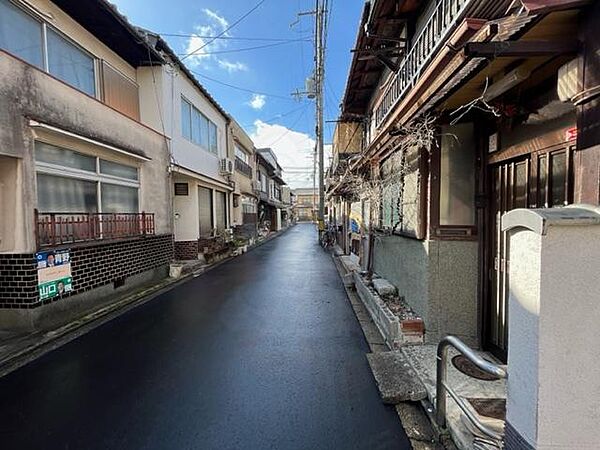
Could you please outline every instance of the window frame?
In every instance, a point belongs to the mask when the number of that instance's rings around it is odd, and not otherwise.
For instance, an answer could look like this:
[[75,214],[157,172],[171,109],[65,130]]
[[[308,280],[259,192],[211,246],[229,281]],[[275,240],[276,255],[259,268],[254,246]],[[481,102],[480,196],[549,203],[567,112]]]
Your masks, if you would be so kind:
[[437,137],[431,149],[430,166],[431,199],[429,209],[429,215],[430,219],[429,228],[429,240],[445,240],[478,241],[477,213],[478,181],[479,177],[478,158],[481,145],[481,135],[474,121],[474,141],[473,166],[474,180],[473,184],[474,202],[473,206],[474,210],[474,217],[472,225],[449,225],[440,223],[441,172],[442,132],[441,126],[436,127],[436,131]]
[[[99,72],[98,57],[86,49],[59,29],[47,22],[42,15],[33,9],[11,0],[5,0],[10,4],[29,17],[40,23],[41,27],[41,36],[42,66],[38,66],[23,59],[19,55],[14,56],[33,66],[41,70],[47,74],[84,94],[96,99],[100,100],[101,87],[99,77]],[[68,82],[58,77],[49,70],[48,43],[48,28],[60,38],[64,39],[68,43],[90,57],[92,61],[94,81],[94,93],[91,94]],[[13,55],[8,50],[4,50]]]
[[[65,150],[71,151],[95,159],[95,172],[74,168],[58,164],[44,162],[36,160],[34,153],[35,170],[36,176],[38,173],[46,175],[92,182],[96,183],[97,213],[103,213],[102,206],[102,184],[110,184],[124,187],[135,188],[137,192],[138,213],[142,212],[141,203],[141,190],[140,167],[136,165],[131,165],[83,152],[79,149],[63,145],[57,145],[44,139],[36,139],[34,143],[34,148],[38,142]],[[137,180],[130,179],[107,174],[101,172],[100,165],[101,160],[137,169]],[[81,211],[74,211],[66,214],[73,214],[82,213]],[[36,207],[38,199],[36,194]],[[51,213],[52,211],[40,211]]]
[[[181,95],[180,112],[180,133],[183,138],[189,142],[201,148],[209,153],[219,157],[220,153],[219,138],[218,139],[219,129],[216,123],[215,123],[189,100],[186,96]],[[184,102],[190,106],[189,124],[190,136],[186,136],[183,131],[183,118],[182,111]],[[194,112],[196,112],[199,118],[198,127],[198,142],[194,138]],[[214,127],[215,141],[215,147],[214,152],[211,146],[211,127]],[[203,119],[206,123],[206,146],[203,142]]]

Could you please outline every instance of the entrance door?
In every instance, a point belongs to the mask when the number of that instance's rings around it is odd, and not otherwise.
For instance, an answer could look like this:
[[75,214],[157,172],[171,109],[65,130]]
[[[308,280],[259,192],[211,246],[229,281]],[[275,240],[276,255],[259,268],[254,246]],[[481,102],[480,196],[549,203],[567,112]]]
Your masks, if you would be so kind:
[[500,162],[490,167],[491,184],[491,202],[488,221],[490,230],[486,235],[488,254],[487,300],[484,310],[484,347],[506,362],[508,346],[508,295],[510,260],[507,233],[501,231],[501,218],[504,213],[516,208],[541,208],[565,206],[573,201],[573,162],[574,146],[564,144]]

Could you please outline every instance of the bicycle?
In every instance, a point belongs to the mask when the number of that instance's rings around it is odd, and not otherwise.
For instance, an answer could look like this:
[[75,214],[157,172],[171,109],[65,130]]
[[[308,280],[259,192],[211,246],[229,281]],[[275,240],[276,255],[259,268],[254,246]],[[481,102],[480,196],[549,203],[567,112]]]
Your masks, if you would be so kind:
[[335,243],[335,236],[333,230],[330,228],[328,228],[323,231],[321,236],[320,243],[323,248],[324,249],[328,249],[333,247]]

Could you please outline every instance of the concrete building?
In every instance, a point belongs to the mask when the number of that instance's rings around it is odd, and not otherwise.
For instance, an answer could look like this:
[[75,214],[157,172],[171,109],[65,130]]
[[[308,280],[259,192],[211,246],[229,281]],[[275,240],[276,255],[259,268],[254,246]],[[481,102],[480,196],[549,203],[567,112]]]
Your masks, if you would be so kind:
[[162,38],[150,32],[141,30],[150,47],[160,54],[162,62],[157,61],[139,71],[138,78],[141,102],[140,115],[142,121],[154,129],[164,133],[170,140],[171,155],[175,259],[182,260],[207,258],[226,250],[225,238],[230,225],[234,170],[233,154],[228,149],[228,125],[231,119],[183,64]]
[[283,225],[283,213],[285,206],[282,201],[282,187],[286,184],[282,177],[282,170],[272,149],[268,148],[257,149],[257,187],[260,187],[259,194],[259,211],[258,216],[259,228],[267,232],[279,231]]
[[316,221],[319,199],[318,189],[317,191],[312,188],[297,188],[292,191],[295,195],[295,202],[293,207],[294,215],[297,221]]
[[140,122],[140,82],[150,58],[162,63],[161,55],[142,44],[134,29],[106,2],[81,2],[39,0],[19,1],[0,0],[0,173],[0,329],[30,329],[59,324],[115,298],[115,293],[166,274],[172,254],[172,233],[169,188],[169,155],[167,139],[160,131],[149,128]]
[[247,134],[234,119],[230,119],[230,124],[228,137],[230,138],[229,148],[233,149],[234,157],[234,188],[232,206],[232,226],[236,235],[247,238],[252,238],[256,237],[258,229],[258,187],[256,177],[256,149],[253,142]]
[[[363,237],[359,253],[365,266],[393,283],[407,303],[425,321],[426,341],[432,343],[451,333],[506,360],[508,345],[507,305],[508,257],[505,234],[499,228],[500,215],[514,208],[553,208],[575,203],[599,204],[600,135],[596,129],[598,110],[597,50],[600,44],[592,24],[600,17],[599,6],[572,1],[525,2],[469,0],[402,2],[379,0],[366,2],[342,104],[342,125],[353,130],[342,146],[334,146],[334,164],[327,197],[337,207],[336,216],[350,229],[349,216],[360,211]],[[368,192],[356,192],[347,173],[357,176],[375,188]],[[342,164],[347,149],[360,156],[351,157]]]

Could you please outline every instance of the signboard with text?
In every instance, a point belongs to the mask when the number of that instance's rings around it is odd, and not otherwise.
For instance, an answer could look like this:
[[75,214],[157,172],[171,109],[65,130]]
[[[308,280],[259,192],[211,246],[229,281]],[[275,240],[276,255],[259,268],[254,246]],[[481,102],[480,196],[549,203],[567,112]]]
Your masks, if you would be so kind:
[[70,255],[69,250],[59,250],[55,251],[36,252],[36,257],[38,273],[38,290],[40,300],[56,297],[72,290],[72,280]]

